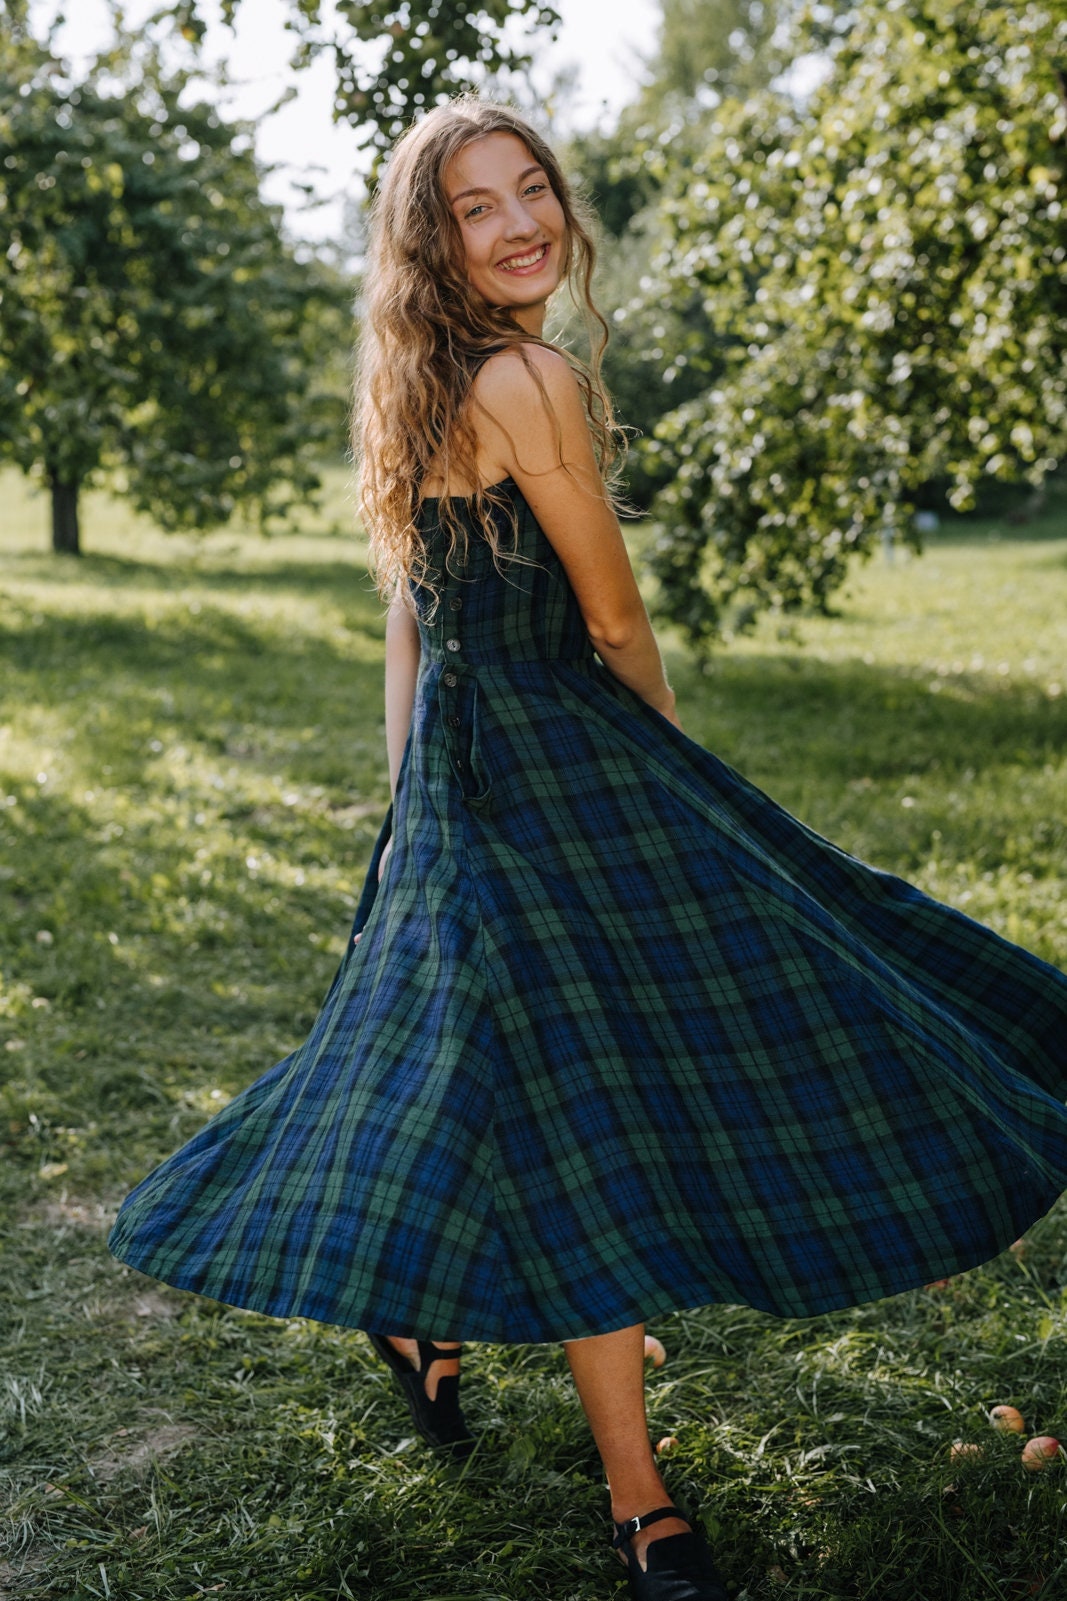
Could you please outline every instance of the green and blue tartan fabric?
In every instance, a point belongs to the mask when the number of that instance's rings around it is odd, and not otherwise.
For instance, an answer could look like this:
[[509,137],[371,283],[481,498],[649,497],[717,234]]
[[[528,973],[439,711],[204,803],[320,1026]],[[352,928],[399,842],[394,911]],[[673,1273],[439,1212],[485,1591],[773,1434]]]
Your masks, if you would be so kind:
[[[473,528],[460,573],[444,573],[436,610],[419,591],[422,662],[393,816],[394,844],[379,891],[372,864],[351,945],[306,1043],[242,1092],[126,1199],[110,1241],[115,1255],[154,1277],[243,1307],[440,1340],[547,1341],[604,1332],[677,1308],[728,1301],[797,1317],[885,1296],[984,1262],[1016,1238],[1067,1187],[1067,977],[974,922],[823,840],[629,692],[595,659],[561,564],[510,480],[521,560],[498,569]],[[427,533],[442,540],[430,502]]]

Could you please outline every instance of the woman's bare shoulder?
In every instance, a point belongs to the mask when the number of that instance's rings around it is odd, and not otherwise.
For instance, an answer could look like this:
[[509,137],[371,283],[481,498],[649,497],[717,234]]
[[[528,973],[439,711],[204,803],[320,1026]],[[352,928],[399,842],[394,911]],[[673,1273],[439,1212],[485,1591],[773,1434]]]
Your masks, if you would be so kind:
[[475,378],[472,390],[478,401],[491,412],[501,411],[512,415],[516,405],[528,405],[536,400],[544,405],[546,398],[553,408],[579,397],[577,378],[569,362],[562,353],[549,347],[531,342],[496,352],[485,361]]

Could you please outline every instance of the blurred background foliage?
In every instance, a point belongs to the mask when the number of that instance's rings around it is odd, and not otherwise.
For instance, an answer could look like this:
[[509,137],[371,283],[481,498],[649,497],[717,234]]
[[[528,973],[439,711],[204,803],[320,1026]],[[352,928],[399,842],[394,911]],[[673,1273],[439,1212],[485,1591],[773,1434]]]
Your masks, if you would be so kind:
[[[614,124],[568,138],[568,159],[603,218],[599,296],[615,322],[605,370],[623,419],[637,435],[627,477],[631,502],[651,517],[638,543],[655,583],[655,605],[699,647],[746,630],[760,613],[828,608],[854,557],[889,539],[918,544],[915,514],[989,508],[996,487],[1035,507],[1067,444],[1067,237],[1062,196],[1067,107],[1067,0],[823,0],[664,0],[658,49]],[[202,0],[165,4],[140,40],[123,36],[77,81],[29,31],[24,0],[12,0],[0,29],[0,453],[52,484],[56,548],[77,548],[76,491],[105,471],[166,527],[219,525],[237,509],[267,520],[312,491],[319,459],[343,453],[351,302],[357,289],[360,230],[353,219],[348,256],[295,246],[261,192],[250,132],[217,116],[196,65],[204,24]],[[518,75],[557,14],[538,0],[487,0],[469,13],[433,0],[343,2],[328,15],[318,0],[288,0],[297,68],[326,53],[336,66],[336,113],[378,155],[414,112],[474,81],[528,95]],[[231,21],[245,0],[226,0]]]

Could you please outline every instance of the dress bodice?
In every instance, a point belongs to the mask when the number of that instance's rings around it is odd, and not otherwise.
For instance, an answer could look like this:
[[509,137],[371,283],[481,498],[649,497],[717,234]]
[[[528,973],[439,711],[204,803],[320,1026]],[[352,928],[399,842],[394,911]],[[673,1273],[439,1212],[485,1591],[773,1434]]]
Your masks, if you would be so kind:
[[438,500],[425,500],[419,519],[434,567],[436,601],[428,586],[414,587],[423,659],[478,667],[526,661],[591,659],[593,652],[578,603],[559,559],[513,479],[507,479],[495,487],[506,494],[508,505],[493,508],[492,516],[499,531],[502,557],[496,559],[473,514],[470,500],[456,496],[452,501],[467,529],[466,549],[457,551],[446,561],[449,539],[438,519]]

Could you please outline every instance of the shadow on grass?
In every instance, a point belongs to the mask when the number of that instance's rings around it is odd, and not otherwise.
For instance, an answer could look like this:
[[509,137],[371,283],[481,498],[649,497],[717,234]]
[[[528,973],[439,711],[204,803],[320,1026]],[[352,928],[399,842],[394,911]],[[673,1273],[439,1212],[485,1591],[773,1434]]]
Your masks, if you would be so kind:
[[1067,498],[1062,503],[1026,522],[1013,523],[1007,519],[983,519],[978,522],[961,520],[959,524],[948,522],[924,538],[920,556],[936,554],[939,548],[959,549],[974,546],[988,547],[998,545],[1009,546],[1063,542],[1067,537]]
[[1047,483],[1042,504],[1029,510],[1027,502],[1018,500],[1018,489],[1011,490],[1004,486],[1005,496],[1002,506],[995,505],[998,497],[995,493],[989,497],[991,504],[979,513],[963,514],[942,510],[940,527],[924,541],[924,550],[933,551],[940,545],[958,546],[979,543],[1024,543],[1030,541],[1061,540],[1067,538],[1067,483],[1061,475]]
[[205,1121],[224,1099],[270,1067],[306,1035],[346,946],[351,917],[386,798],[339,810],[322,797],[294,806],[263,801],[248,818],[224,793],[213,803],[195,795],[106,808],[74,801],[28,788],[3,813],[5,1003],[0,1034],[0,1144],[23,1171],[51,1163],[68,1164],[75,1182],[92,1187],[129,1184]]
[[133,590],[179,592],[191,589],[217,589],[230,592],[285,591],[310,597],[344,597],[347,604],[365,608],[367,626],[377,619],[384,631],[384,609],[364,564],[355,553],[350,561],[298,560],[288,557],[271,560],[266,545],[244,569],[225,564],[225,553],[207,548],[190,558],[155,561],[91,553],[74,560],[33,552],[7,557],[8,572],[22,580],[58,589],[87,586],[116,591]]
[[682,702],[693,705],[695,735],[744,772],[749,761],[770,777],[780,770],[793,784],[803,775],[813,784],[905,776],[929,770],[974,773],[1009,762],[1038,762],[1061,755],[1067,746],[1067,697],[1048,698],[1037,684],[1010,682],[995,686],[973,674],[940,679],[928,672],[856,661],[824,662],[801,654],[749,656],[716,662],[710,678],[687,662],[672,663],[672,677]]

